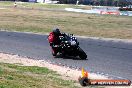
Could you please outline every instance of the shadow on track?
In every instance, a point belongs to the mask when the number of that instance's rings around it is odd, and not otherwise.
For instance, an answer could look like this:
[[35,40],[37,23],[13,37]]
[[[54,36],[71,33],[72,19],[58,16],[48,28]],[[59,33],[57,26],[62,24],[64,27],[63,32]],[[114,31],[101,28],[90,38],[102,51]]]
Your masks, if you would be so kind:
[[78,57],[71,56],[65,55],[66,56],[58,55],[55,57],[53,58],[59,58],[66,59],[79,60],[89,60],[87,59],[81,59]]

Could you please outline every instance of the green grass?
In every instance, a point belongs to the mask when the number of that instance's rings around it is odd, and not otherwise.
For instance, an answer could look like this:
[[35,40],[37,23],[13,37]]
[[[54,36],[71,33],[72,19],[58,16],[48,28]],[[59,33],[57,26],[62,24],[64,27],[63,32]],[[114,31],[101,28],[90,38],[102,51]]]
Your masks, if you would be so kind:
[[[63,77],[56,72],[48,69],[44,67],[30,66],[22,66],[22,64],[12,64],[4,63],[0,63],[0,88],[79,88],[81,87],[77,85],[75,81],[69,80],[64,80],[64,77],[62,80],[61,77]],[[85,88],[103,88],[105,87],[91,86],[89,86],[87,87]]]
[[59,4],[61,5],[57,4],[49,4],[35,3],[24,3],[20,4],[17,4],[23,6],[28,7],[41,8],[54,8],[55,10],[55,8],[59,9],[70,8],[79,8],[81,6],[71,5],[67,5],[61,4],[63,5]]
[[[79,8],[86,9],[91,9],[91,6],[83,6],[68,4],[52,4],[38,3],[33,3],[21,2],[17,2],[17,6],[20,7],[34,8],[48,8],[52,9],[50,8],[54,9],[58,9],[71,8],[76,8],[81,9]],[[4,1],[0,1],[0,6],[13,6],[14,4],[14,2]]]
[[48,69],[43,67],[31,66],[27,67],[29,66],[21,66],[12,64],[8,64],[0,63],[0,88],[78,88],[74,85],[74,81],[66,80],[61,79],[59,75],[54,71],[52,71]]
[[8,64],[8,67],[11,68],[24,72],[31,72],[37,74],[47,74],[56,75],[60,75],[55,72],[43,67],[31,66],[19,66],[11,64]]
[[9,6],[13,5],[13,2],[5,1],[0,1],[0,6]]
[[[35,9],[29,10],[25,9],[21,9],[15,8],[17,9],[12,8],[8,8],[6,9],[0,9],[0,30],[16,31],[25,32],[42,33],[40,34],[48,33],[53,30],[52,29],[52,28],[57,27],[61,29],[61,31],[70,33],[74,33],[76,35],[80,35],[92,37],[98,37],[113,38],[132,39],[132,17],[122,16],[104,15],[87,14],[81,13],[68,12],[60,11],[47,11],[43,10],[43,11]],[[42,4],[45,5],[47,4]],[[56,7],[58,8],[57,5]],[[29,5],[28,3],[27,5]],[[34,4],[33,6],[35,6]]]

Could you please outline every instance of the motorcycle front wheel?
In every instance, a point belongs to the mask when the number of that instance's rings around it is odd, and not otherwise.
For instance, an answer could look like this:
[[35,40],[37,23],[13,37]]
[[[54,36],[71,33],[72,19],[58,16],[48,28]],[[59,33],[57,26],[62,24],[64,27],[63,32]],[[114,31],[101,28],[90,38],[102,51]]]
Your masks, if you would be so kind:
[[81,59],[86,60],[87,56],[85,52],[79,47],[78,50],[78,54]]

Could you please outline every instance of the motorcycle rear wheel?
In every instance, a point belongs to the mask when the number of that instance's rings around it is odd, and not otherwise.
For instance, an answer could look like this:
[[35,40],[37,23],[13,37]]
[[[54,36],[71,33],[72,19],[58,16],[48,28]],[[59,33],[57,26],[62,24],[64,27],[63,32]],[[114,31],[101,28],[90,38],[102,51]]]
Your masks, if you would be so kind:
[[52,55],[54,56],[58,55],[53,51],[52,50]]

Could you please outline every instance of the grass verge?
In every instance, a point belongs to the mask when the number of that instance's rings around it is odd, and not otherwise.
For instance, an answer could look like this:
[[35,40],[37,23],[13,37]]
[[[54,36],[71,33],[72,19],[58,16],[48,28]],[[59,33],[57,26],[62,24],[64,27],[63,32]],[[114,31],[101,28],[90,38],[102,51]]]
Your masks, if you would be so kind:
[[[82,35],[92,37],[99,37],[112,38],[131,39],[132,39],[132,17],[122,16],[104,15],[87,14],[70,12],[58,11],[57,10],[53,11],[38,10],[34,9],[30,10],[26,9],[8,8],[6,9],[0,9],[0,29],[2,30],[15,31],[26,32],[43,33],[41,34],[50,32],[52,28],[57,27],[59,27],[64,32],[73,33],[76,35]],[[56,6],[57,8],[61,8],[62,7],[57,7],[57,4]],[[47,8],[51,8],[49,7],[47,6]],[[28,2],[27,5],[29,5]],[[61,6],[64,7],[66,6]],[[34,4],[33,6],[35,6]]]
[[74,81],[66,80],[61,79],[57,73],[48,69],[43,67],[31,66],[21,66],[12,64],[8,64],[0,63],[0,88],[78,88],[74,85]]
[[[91,9],[91,6],[84,6],[69,4],[51,4],[39,3],[35,3],[21,2],[17,2],[17,6],[20,7],[34,8],[48,8],[52,9],[50,8],[54,9],[58,9],[71,8],[84,9]],[[14,2],[6,1],[0,1],[0,6],[13,6],[14,4]]]

